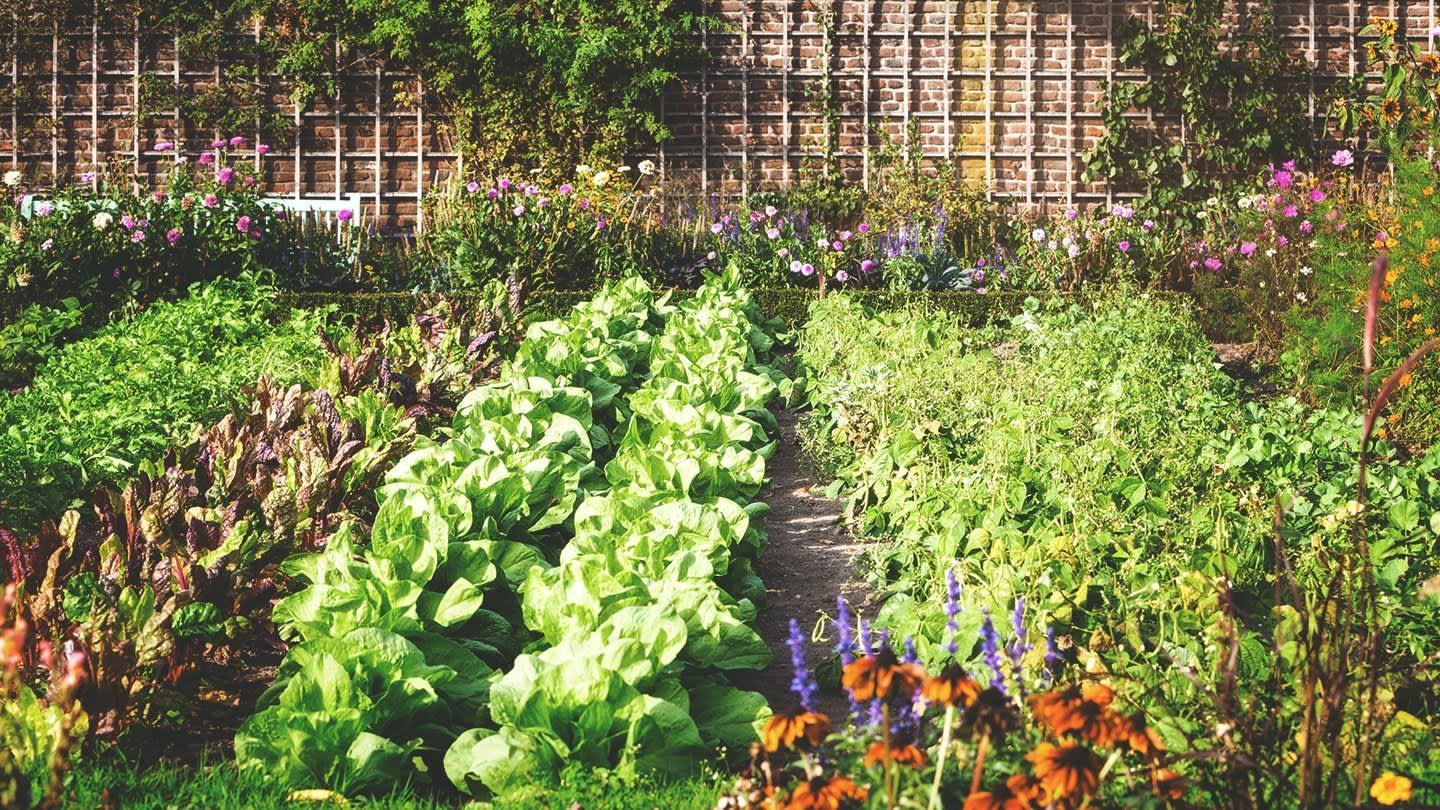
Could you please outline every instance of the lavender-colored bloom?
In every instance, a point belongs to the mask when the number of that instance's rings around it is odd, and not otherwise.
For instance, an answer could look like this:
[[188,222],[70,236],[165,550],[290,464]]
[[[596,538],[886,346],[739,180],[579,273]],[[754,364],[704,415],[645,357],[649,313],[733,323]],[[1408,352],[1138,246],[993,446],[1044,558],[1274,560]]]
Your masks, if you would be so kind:
[[246,143],[246,138],[243,136],[235,136],[230,138],[228,143],[231,148],[238,148]]
[[981,628],[982,652],[984,660],[994,673],[991,685],[1001,691],[1005,691],[1005,681],[1003,663],[1001,656],[999,638],[988,609],[984,614],[984,620]]
[[947,597],[945,611],[948,619],[947,624],[948,641],[945,648],[952,656],[958,653],[958,635],[959,627],[957,618],[960,611],[959,601],[961,594],[961,587],[953,569],[947,569],[946,577],[947,589]]
[[914,640],[912,636],[907,635],[904,640],[904,649],[902,659],[903,663],[918,663],[918,652]]
[[198,162],[201,165],[210,165],[214,163],[216,158],[214,152],[203,152],[199,155]]
[[847,600],[842,596],[837,596],[837,619],[836,619],[838,639],[836,650],[840,658],[842,666],[852,663],[855,658],[855,643],[852,624],[853,620]]
[[1012,641],[1007,650],[1011,663],[1012,678],[1018,684],[1023,698],[1024,690],[1022,674],[1022,664],[1024,656],[1032,647],[1026,643],[1025,614],[1025,599],[1022,597],[1017,600],[1012,616],[1012,628],[1014,635]]
[[183,233],[178,229],[173,228],[167,231],[166,238],[167,242],[171,245],[176,244],[180,239]]
[[257,155],[262,156],[268,155],[272,148],[269,145],[261,143],[256,146],[255,151]]
[[1354,164],[1354,157],[1352,151],[1343,149],[1335,152],[1332,157],[1332,165],[1343,168]]
[[791,657],[794,674],[790,688],[798,696],[801,706],[807,711],[815,711],[814,695],[818,690],[818,686],[806,666],[805,659],[804,640],[797,620],[791,617],[789,625],[789,636],[787,642],[791,651]]
[[1049,626],[1046,631],[1046,643],[1044,659],[1044,665],[1047,677],[1053,681],[1064,662],[1063,656],[1060,652],[1056,643],[1055,629]]
[[503,192],[505,191],[509,191],[512,186],[511,181],[507,178],[500,178],[498,182],[499,189]]
[[467,183],[465,187],[467,192],[473,194],[478,192],[480,188],[480,184],[476,181],[472,180]]
[[216,180],[222,184],[228,184],[234,179],[235,173],[234,169],[230,167],[222,167],[217,171]]
[[866,656],[871,655],[873,649],[872,640],[872,629],[868,622],[862,618],[860,622],[860,641],[861,649]]

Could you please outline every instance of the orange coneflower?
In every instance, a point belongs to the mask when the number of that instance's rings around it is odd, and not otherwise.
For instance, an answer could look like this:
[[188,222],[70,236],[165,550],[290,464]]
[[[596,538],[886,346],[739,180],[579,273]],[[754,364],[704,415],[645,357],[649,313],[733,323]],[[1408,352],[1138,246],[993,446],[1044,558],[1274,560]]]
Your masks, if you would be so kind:
[[1161,769],[1154,774],[1153,788],[1156,795],[1160,798],[1173,801],[1183,798],[1187,787],[1187,783],[1184,777],[1175,771],[1167,769]]
[[1085,745],[1073,743],[1053,744],[1045,741],[1025,757],[1033,764],[1035,778],[1053,800],[1069,797],[1093,795],[1098,789],[1099,783],[1098,773],[1101,767],[1101,762],[1098,756]]
[[1402,107],[1399,98],[1386,98],[1381,103],[1381,113],[1384,119],[1392,125],[1400,121],[1402,114]]
[[831,730],[827,715],[808,711],[799,706],[790,710],[773,715],[766,723],[761,736],[766,750],[772,752],[785,748],[794,747],[797,742],[804,740],[811,748],[820,745]]
[[973,792],[966,800],[962,810],[1028,810],[1034,806],[1038,791],[1036,783],[1024,774],[1014,774],[1004,784],[987,791]]
[[1090,684],[1083,688],[1075,687],[1034,696],[1030,701],[1035,716],[1057,736],[1075,732],[1098,745],[1113,744],[1118,732],[1118,715],[1109,708],[1113,698],[1113,690],[1102,684]]
[[919,688],[924,679],[924,671],[918,664],[902,663],[888,647],[882,649],[876,654],[859,658],[845,667],[842,676],[842,684],[856,701],[864,701],[878,698],[887,700],[896,698],[910,699]]
[[1164,745],[1156,732],[1148,726],[1143,712],[1137,712],[1127,717],[1121,717],[1116,724],[1115,743],[1148,759],[1154,758],[1159,752],[1164,750]]
[[858,786],[851,780],[842,776],[829,776],[821,774],[796,787],[790,796],[787,806],[788,810],[842,810],[858,805],[866,799],[868,792],[866,788]]
[[998,688],[991,686],[982,690],[966,711],[964,721],[978,732],[994,741],[998,741],[1010,732],[1019,727],[1019,719],[1009,699]]
[[868,748],[864,763],[867,767],[883,763],[887,761],[917,769],[924,767],[928,761],[926,754],[918,747],[910,743],[888,745],[883,742],[875,742]]
[[958,663],[952,662],[945,666],[939,675],[926,680],[920,692],[924,700],[932,704],[968,707],[973,704],[980,693],[981,687]]

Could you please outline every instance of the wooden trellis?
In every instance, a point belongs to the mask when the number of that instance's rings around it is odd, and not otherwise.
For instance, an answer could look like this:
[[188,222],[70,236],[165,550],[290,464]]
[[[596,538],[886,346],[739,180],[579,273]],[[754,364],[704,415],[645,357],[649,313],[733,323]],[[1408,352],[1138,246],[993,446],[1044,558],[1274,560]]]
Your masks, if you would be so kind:
[[[815,110],[806,87],[820,77],[831,78],[841,128],[838,161],[854,182],[873,183],[877,132],[898,139],[912,123],[920,134],[919,153],[930,159],[952,157],[991,193],[1041,205],[1097,203],[1113,199],[1111,187],[1081,182],[1079,154],[1099,135],[1101,119],[1097,101],[1103,83],[1134,78],[1119,70],[1110,31],[1123,16],[1160,14],[1161,0],[703,0],[704,9],[723,23],[702,29],[702,44],[715,55],[662,101],[664,117],[677,136],[659,154],[665,177],[688,180],[708,193],[739,194],[796,181],[805,165],[826,156],[814,133],[824,130],[824,111]],[[28,30],[13,12],[0,46],[9,46],[9,70],[0,73],[11,100],[0,137],[0,160],[31,173],[68,180],[114,157],[129,157],[152,177],[173,157],[150,149],[154,136],[171,135],[193,159],[212,137],[187,126],[180,109],[142,110],[144,81],[164,78],[181,93],[227,81],[227,65],[187,65],[174,35],[153,36],[127,23],[123,31],[104,28],[97,15],[75,30]],[[295,196],[365,197],[367,213],[387,223],[416,226],[425,189],[448,172],[457,156],[435,133],[445,123],[425,108],[422,79],[377,60],[335,78],[339,96],[313,108],[277,109],[295,130],[287,143],[256,163],[273,189]],[[1435,0],[1277,0],[1271,6],[1294,53],[1308,64],[1309,111],[1316,121],[1325,114],[1319,101],[1330,84],[1360,71],[1359,32],[1374,12],[1397,15],[1411,35],[1434,45]],[[818,4],[834,4],[833,64],[818,64],[827,47]],[[283,86],[278,78],[260,73],[266,90]],[[414,90],[403,101],[388,90],[401,85]],[[262,37],[258,28],[234,36]],[[249,142],[259,142],[259,120]]]

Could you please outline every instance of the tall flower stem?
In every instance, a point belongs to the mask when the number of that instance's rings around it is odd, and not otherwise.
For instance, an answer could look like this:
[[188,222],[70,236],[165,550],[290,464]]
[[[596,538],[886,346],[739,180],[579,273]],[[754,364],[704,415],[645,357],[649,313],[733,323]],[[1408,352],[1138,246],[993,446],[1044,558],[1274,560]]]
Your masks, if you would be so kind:
[[988,731],[982,734],[977,747],[974,770],[969,793],[973,794],[979,790],[988,748],[989,738]]
[[948,705],[945,712],[939,755],[930,795],[929,806],[930,810],[937,810],[941,807],[940,802],[940,790],[945,763],[952,740],[952,733],[955,709],[953,705]]

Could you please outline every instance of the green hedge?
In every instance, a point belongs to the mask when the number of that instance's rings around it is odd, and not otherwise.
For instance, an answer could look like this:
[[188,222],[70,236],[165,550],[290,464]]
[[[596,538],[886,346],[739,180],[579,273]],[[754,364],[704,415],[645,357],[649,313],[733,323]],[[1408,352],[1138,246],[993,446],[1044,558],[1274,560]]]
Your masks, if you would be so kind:
[[[1006,320],[1022,311],[1027,298],[1063,297],[1083,301],[1088,294],[1017,291],[996,291],[982,295],[966,292],[924,292],[876,290],[854,290],[848,293],[868,307],[881,312],[919,302],[934,310],[954,313],[975,327]],[[353,315],[363,321],[376,321],[386,318],[398,322],[408,320],[414,312],[436,299],[438,295],[401,292],[336,293],[332,292],[281,292],[276,299],[279,307],[307,309],[334,304],[341,313]],[[1248,342],[1254,333],[1245,326],[1234,291],[1222,289],[1207,291],[1202,297],[1176,292],[1158,294],[1190,299],[1198,310],[1197,316],[1210,339],[1221,342]],[[804,324],[810,303],[816,298],[817,291],[791,288],[753,289],[753,296],[767,317],[779,318],[793,329]],[[584,291],[534,293],[528,302],[531,314],[544,318],[559,316],[594,294]],[[483,305],[484,297],[475,292],[457,291],[445,296],[461,304]],[[675,290],[675,298],[689,297],[691,290]]]

